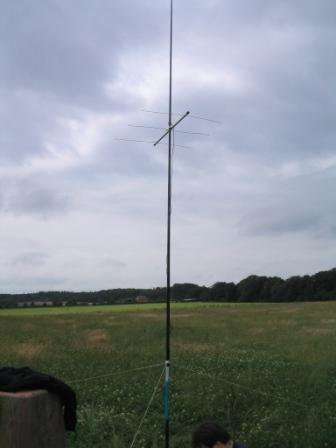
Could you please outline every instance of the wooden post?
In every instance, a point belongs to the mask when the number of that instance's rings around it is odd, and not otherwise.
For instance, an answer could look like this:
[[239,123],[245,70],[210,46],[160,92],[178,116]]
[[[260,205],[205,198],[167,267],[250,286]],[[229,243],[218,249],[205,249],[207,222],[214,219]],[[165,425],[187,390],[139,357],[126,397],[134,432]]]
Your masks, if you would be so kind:
[[58,397],[43,390],[11,393],[0,392],[0,448],[65,448],[66,442],[62,408]]

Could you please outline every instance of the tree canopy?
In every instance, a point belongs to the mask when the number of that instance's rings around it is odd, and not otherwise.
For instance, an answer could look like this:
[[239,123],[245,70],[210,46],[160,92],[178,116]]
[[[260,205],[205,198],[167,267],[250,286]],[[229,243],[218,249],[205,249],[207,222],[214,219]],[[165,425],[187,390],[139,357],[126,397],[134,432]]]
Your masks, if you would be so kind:
[[[322,271],[312,275],[294,276],[285,280],[279,277],[272,277],[251,275],[237,283],[216,282],[210,287],[202,286],[192,283],[177,283],[172,286],[172,301],[207,301],[230,302],[286,302],[332,300],[336,300],[336,267],[328,271]],[[137,297],[143,296],[151,302],[161,302],[165,300],[167,288],[161,287],[147,289],[125,288],[112,289],[93,292],[81,292],[55,291],[21,294],[0,294],[0,307],[63,305],[98,304],[108,304],[135,303]]]

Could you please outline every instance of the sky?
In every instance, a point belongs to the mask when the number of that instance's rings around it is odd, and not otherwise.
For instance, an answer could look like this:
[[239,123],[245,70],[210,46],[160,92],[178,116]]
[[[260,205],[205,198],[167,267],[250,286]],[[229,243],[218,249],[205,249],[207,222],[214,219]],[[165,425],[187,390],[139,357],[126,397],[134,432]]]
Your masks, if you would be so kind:
[[[152,144],[121,141],[117,138],[153,141],[164,131],[132,126],[167,127],[168,116],[149,112],[168,112],[169,0],[35,0],[1,1],[0,41],[0,293],[30,292],[52,290],[88,291],[124,287],[165,286],[167,173],[167,143],[154,148]],[[336,3],[332,0],[174,0],[173,106],[174,120],[189,109],[192,113],[179,126],[175,135],[175,143],[174,154],[172,225],[172,283],[191,282],[209,286],[218,281],[237,282],[251,274],[287,277],[312,273],[336,267],[336,244],[336,125],[335,121],[336,99]]]

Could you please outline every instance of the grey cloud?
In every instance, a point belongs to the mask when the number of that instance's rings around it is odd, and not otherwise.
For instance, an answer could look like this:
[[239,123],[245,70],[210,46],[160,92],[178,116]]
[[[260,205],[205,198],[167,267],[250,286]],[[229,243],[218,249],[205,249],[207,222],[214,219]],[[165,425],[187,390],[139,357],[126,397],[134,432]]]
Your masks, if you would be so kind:
[[301,232],[315,230],[320,222],[318,215],[300,211],[291,212],[283,209],[279,210],[269,208],[264,209],[260,209],[253,215],[244,217],[244,220],[240,226],[247,227],[250,234],[257,235],[276,235],[294,232]]
[[19,275],[10,275],[5,278],[0,278],[0,293],[8,293],[9,291],[12,293],[28,293],[35,292],[53,290],[51,289],[58,290],[63,289],[63,285],[65,285],[68,279],[66,277],[55,275],[35,275],[30,272],[29,276]]
[[15,164],[20,163],[28,157],[33,155],[36,156],[46,152],[45,143],[45,135],[53,126],[51,118],[49,114],[57,112],[52,105],[44,101],[33,93],[24,93],[6,92],[2,94],[2,103],[0,107],[0,129],[1,133],[0,138],[0,159],[4,162],[10,161]]
[[329,169],[316,174],[297,176],[293,179],[282,181],[272,186],[268,192],[264,191],[260,197],[256,197],[253,203],[254,207],[250,205],[249,212],[244,214],[237,227],[245,234],[261,236],[270,235],[276,236],[291,233],[307,233],[312,238],[318,238],[335,239],[335,231],[336,213],[334,205],[334,192],[336,188],[336,178],[334,169]]
[[[201,115],[213,116],[224,123],[216,132],[218,145],[224,143],[235,151],[250,152],[260,159],[284,160],[292,158],[294,154],[330,153],[334,150],[335,132],[335,121],[332,117],[336,106],[335,65],[332,63],[336,48],[336,32],[331,19],[335,6],[332,2],[325,2],[318,8],[314,2],[267,2],[257,1],[247,5],[237,2],[229,2],[223,10],[216,2],[214,9],[205,8],[212,13],[208,20],[214,20],[215,34],[212,27],[209,40],[217,36],[217,43],[213,50],[214,66],[220,61],[224,62],[223,71],[233,68],[248,80],[248,88],[242,92],[238,91],[218,92],[219,85],[201,87],[196,92],[185,90],[177,103],[183,103]],[[194,33],[189,41],[197,41],[197,37]],[[208,22],[204,20],[204,26],[208,26]],[[202,71],[202,63],[198,68]]]
[[118,259],[107,257],[101,262],[101,266],[105,268],[108,267],[109,267],[117,269],[125,269],[127,266],[128,265],[124,262]]
[[25,252],[13,258],[11,262],[14,265],[32,266],[37,267],[44,266],[50,257],[47,253],[39,252]]
[[[205,94],[203,102],[196,104],[197,109],[207,116],[212,116],[221,120],[223,124],[219,126],[207,126],[208,132],[213,133],[213,140],[219,149],[225,145],[233,151],[250,154],[262,163],[273,165],[275,161],[291,160],[296,157],[303,157],[307,155],[330,154],[334,153],[335,131],[335,124],[332,118],[332,110],[336,108],[336,103],[325,102],[322,97],[319,102],[309,101],[311,90],[307,86],[305,102],[300,100],[293,90],[291,100],[286,101],[284,96],[272,100],[270,95],[265,92],[258,95],[252,94],[247,94],[245,99],[228,97],[216,94],[211,95]],[[209,144],[209,138],[197,144],[205,149]],[[209,109],[206,104],[211,104],[214,109]],[[198,99],[202,101],[202,96]]]
[[6,211],[18,214],[30,214],[39,216],[45,218],[51,217],[56,214],[63,213],[68,211],[71,203],[69,197],[50,188],[33,185],[26,183],[18,185],[13,193],[8,195],[6,203]]
[[[11,288],[41,287],[65,285],[69,288],[96,287],[113,281],[135,286],[142,279],[149,284],[159,282],[163,274],[164,239],[167,162],[167,146],[154,149],[149,145],[114,141],[115,136],[151,140],[158,136],[156,131],[127,128],[128,123],[166,127],[168,117],[137,113],[142,108],[167,110],[168,2],[130,0],[69,2],[65,0],[4,3],[0,20],[0,86],[2,98],[0,109],[0,154],[2,173],[0,204],[2,218],[10,223],[3,237],[20,254],[17,234],[30,235],[32,243],[26,241],[21,259],[14,260],[17,269],[44,262],[38,253],[49,255],[45,240],[50,219],[56,217],[60,225],[59,242],[64,240],[63,232],[81,250],[86,247],[98,266],[95,280],[84,275],[73,253],[67,255],[59,245],[54,277],[23,279],[14,276]],[[209,133],[209,138],[176,134],[176,143],[191,146],[191,150],[176,149],[174,159],[174,231],[181,248],[186,238],[190,262],[179,266],[180,281],[195,277],[195,272],[202,272],[204,282],[226,273],[234,273],[235,279],[249,270],[261,240],[268,244],[269,256],[260,253],[259,266],[270,266],[281,248],[283,258],[276,261],[277,274],[287,270],[286,247],[281,246],[281,236],[295,243],[296,251],[291,260],[291,274],[295,273],[298,251],[305,260],[305,247],[314,244],[319,248],[304,266],[332,259],[330,240],[335,238],[334,192],[336,188],[335,169],[285,177],[281,171],[287,163],[309,164],[309,160],[334,155],[336,137],[334,118],[336,103],[334,54],[336,50],[335,2],[330,0],[241,1],[233,0],[187,0],[175,3],[174,76],[174,110],[217,119],[222,125],[188,119],[179,128]],[[87,247],[88,227],[93,224],[111,229],[109,247],[112,254],[123,238],[139,236],[139,240],[121,246],[127,253],[127,267],[120,258],[107,257],[105,270],[100,267],[102,235],[97,234],[97,246]],[[21,223],[26,215],[33,217],[41,232],[40,241],[34,240],[34,231]],[[236,267],[225,266],[223,245],[230,249],[230,261],[236,257]],[[68,259],[72,278],[62,278],[63,257]],[[199,244],[205,257],[196,261],[193,251]],[[151,266],[157,266],[157,276],[147,269],[142,257]],[[145,252],[141,236],[149,234]],[[80,233],[77,227],[79,216],[83,226]],[[56,150],[53,159],[47,145]],[[91,131],[85,134],[86,123]]]
[[[0,111],[0,123],[1,145],[0,158],[11,163],[23,162],[30,157],[46,153],[46,136],[62,132],[57,122],[58,118],[75,118],[84,111],[120,112],[134,107],[134,100],[116,91],[111,99],[104,88],[115,81],[119,73],[119,65],[122,53],[130,46],[136,48],[137,42],[145,43],[151,40],[147,30],[154,30],[157,42],[160,38],[160,28],[155,18],[160,12],[160,8],[147,2],[141,4],[131,1],[110,2],[105,0],[94,3],[88,1],[80,2],[55,1],[47,2],[39,1],[33,3],[26,0],[20,2],[8,2],[2,6],[0,33],[0,82],[2,98],[2,105]],[[138,13],[147,12],[139,21]]]
[[[63,98],[66,102],[75,101],[79,105],[92,108],[101,102],[104,107],[109,103],[102,90],[103,83],[112,80],[116,73],[116,66],[120,53],[127,43],[140,37],[146,40],[151,38],[145,34],[145,27],[154,22],[149,7],[142,23],[138,19],[140,5],[133,2],[111,2],[103,0],[96,3],[88,1],[81,2],[53,1],[49,2],[39,1],[32,3],[26,0],[18,3],[10,2],[5,5],[2,12],[3,22],[2,30],[3,54],[3,81],[5,85],[20,89],[40,91]],[[146,12],[146,3],[140,7]],[[150,8],[155,13],[158,9]]]
[[[207,37],[212,34],[228,29],[230,33],[241,35],[243,31],[248,32],[252,29],[260,30],[261,27],[267,27],[271,26],[275,29],[282,27],[299,23],[304,23],[310,26],[317,27],[322,23],[327,27],[333,27],[336,10],[335,3],[331,0],[324,0],[317,5],[315,0],[285,0],[281,2],[266,0],[250,0],[248,3],[243,1],[227,0],[224,5],[222,0],[216,0],[206,3],[201,0],[187,0],[189,1],[177,3],[175,7],[177,12],[175,20],[180,27],[183,21],[184,29],[196,29]],[[185,17],[186,11],[190,11],[190,6],[194,7],[194,14],[189,14],[187,25],[185,23]]]
[[52,95],[63,97],[68,101],[75,99],[80,103],[85,102],[85,98],[90,97],[91,101],[100,93],[100,81],[107,75],[102,52],[96,39],[90,32],[90,21],[85,12],[85,8],[80,12],[75,10],[75,5],[64,2],[51,2],[47,3],[40,1],[33,3],[25,1],[18,3],[8,3],[4,9],[3,14],[7,19],[6,27],[3,31],[3,37],[6,43],[3,63],[6,69],[3,73],[5,84],[21,90],[45,92]]

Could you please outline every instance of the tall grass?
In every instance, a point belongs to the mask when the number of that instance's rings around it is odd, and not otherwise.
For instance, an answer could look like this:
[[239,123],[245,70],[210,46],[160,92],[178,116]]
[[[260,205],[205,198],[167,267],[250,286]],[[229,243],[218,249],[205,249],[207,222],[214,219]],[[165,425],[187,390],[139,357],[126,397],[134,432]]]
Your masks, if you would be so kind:
[[[191,432],[196,423],[209,418],[221,421],[236,438],[247,443],[250,448],[291,447],[336,448],[336,303],[275,304],[187,304],[173,307],[172,356],[172,448],[190,447]],[[100,448],[129,446],[163,367],[118,374],[134,368],[164,362],[164,307],[141,305],[135,307],[87,307],[83,310],[76,308],[72,311],[43,309],[39,314],[31,314],[30,310],[0,312],[0,359],[2,365],[28,366],[47,372],[68,382],[77,391],[79,402],[79,422],[77,432],[69,436],[69,447],[74,448],[95,447]],[[162,388],[157,394],[137,440],[136,447],[151,448],[163,446]],[[114,374],[94,379],[97,375]]]

